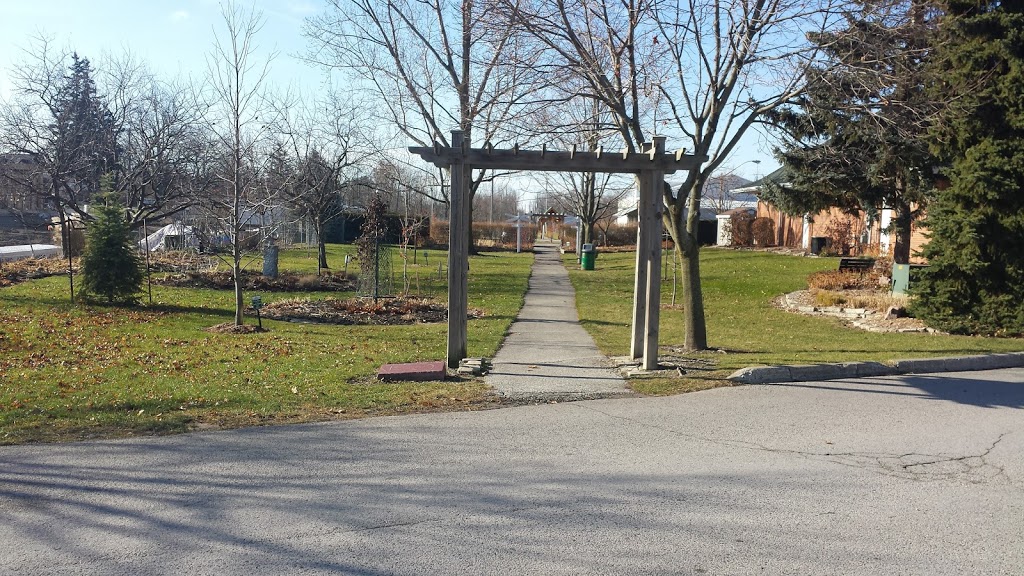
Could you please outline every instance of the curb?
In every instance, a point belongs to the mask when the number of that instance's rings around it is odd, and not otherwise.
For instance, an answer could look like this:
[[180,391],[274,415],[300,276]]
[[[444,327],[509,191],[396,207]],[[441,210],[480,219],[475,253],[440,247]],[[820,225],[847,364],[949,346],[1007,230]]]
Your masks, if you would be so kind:
[[730,375],[728,379],[734,382],[748,384],[762,384],[828,380],[848,378],[912,374],[988,370],[1024,367],[1024,352],[1016,352],[987,355],[898,360],[885,364],[874,362],[852,362],[832,364],[764,366],[743,368]]

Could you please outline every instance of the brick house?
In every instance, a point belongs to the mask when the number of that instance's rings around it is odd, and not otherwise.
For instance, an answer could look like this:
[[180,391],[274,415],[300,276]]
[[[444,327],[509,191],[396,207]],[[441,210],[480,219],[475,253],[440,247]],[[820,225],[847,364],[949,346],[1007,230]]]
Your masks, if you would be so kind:
[[[827,248],[844,255],[884,255],[889,253],[895,240],[894,234],[885,231],[889,226],[893,217],[893,211],[886,208],[882,209],[876,221],[863,211],[849,212],[835,207],[815,214],[795,215],[787,214],[759,197],[755,216],[770,218],[775,224],[777,246],[801,249],[815,253]],[[767,184],[786,185],[785,168],[781,168],[737,192],[757,193]],[[923,262],[919,255],[921,248],[928,242],[924,227],[918,222],[913,223],[911,237],[911,262]]]

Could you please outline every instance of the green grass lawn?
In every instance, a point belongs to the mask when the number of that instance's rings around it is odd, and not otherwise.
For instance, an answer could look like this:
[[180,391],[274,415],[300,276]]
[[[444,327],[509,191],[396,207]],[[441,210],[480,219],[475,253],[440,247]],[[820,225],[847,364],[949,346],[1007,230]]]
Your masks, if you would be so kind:
[[[153,286],[154,304],[131,309],[71,305],[67,298],[67,277],[50,277],[0,289],[0,443],[12,443],[177,432],[201,426],[231,427],[274,422],[293,422],[469,406],[484,399],[486,389],[481,383],[469,381],[385,384],[371,378],[382,363],[445,359],[446,324],[399,326],[336,326],[263,321],[267,332],[243,335],[210,333],[208,327],[233,320],[231,292]],[[469,321],[469,354],[476,356],[493,356],[523,301],[532,254],[490,253],[471,258],[469,305],[484,312],[484,317]],[[446,252],[431,250],[425,263],[422,251],[407,269],[412,294],[445,294],[447,277],[437,278],[437,262],[445,262]],[[280,269],[316,273],[315,251],[298,249],[281,251]],[[259,294],[266,303],[283,298],[348,297],[354,293],[247,293],[246,298]],[[352,246],[329,246],[328,262],[338,272]],[[393,264],[400,289],[404,261],[395,251]]]
[[[1024,340],[909,333],[872,333],[845,326],[837,319],[807,316],[781,311],[772,306],[771,300],[784,293],[806,288],[806,275],[816,271],[837,269],[837,259],[788,256],[760,252],[704,248],[701,253],[701,268],[709,346],[718,350],[693,355],[715,361],[718,369],[701,378],[679,381],[634,381],[634,388],[645,393],[661,393],[703,387],[699,379],[711,383],[742,367],[754,365],[799,364],[867,360],[884,362],[897,359],[1024,350]],[[597,260],[597,271],[578,271],[571,254],[565,261],[572,270],[570,275],[577,292],[577,305],[581,321],[606,355],[628,355],[629,348],[635,257],[634,253],[602,253]],[[670,265],[663,285],[660,342],[662,347],[683,344],[683,318],[681,309],[671,309],[672,275]]]

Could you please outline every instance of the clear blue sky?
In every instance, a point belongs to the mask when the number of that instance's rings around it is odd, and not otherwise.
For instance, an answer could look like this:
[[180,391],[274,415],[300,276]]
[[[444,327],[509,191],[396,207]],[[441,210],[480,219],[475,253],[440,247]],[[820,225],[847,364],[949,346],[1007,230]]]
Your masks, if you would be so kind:
[[[214,26],[220,34],[223,29],[220,6],[218,0],[0,0],[0,95],[7,96],[10,90],[8,75],[11,65],[23,58],[22,50],[30,45],[31,37],[40,33],[52,37],[57,46],[69,48],[94,61],[99,60],[104,52],[115,54],[128,50],[150,65],[160,75],[202,77],[206,71],[205,56],[212,46]],[[279,53],[272,66],[273,81],[277,84],[299,83],[304,88],[318,86],[323,72],[306,66],[292,56],[305,48],[301,27],[303,19],[321,9],[320,0],[257,0],[252,4],[265,15],[265,24],[258,38],[259,48],[265,53],[275,50]]]
[[[219,0],[0,0],[0,98],[8,98],[11,88],[8,73],[13,64],[25,58],[21,51],[30,45],[32,36],[42,34],[51,37],[57,47],[66,47],[93,61],[99,61],[104,53],[118,54],[127,49],[148,64],[153,71],[163,75],[202,78],[207,68],[205,58],[212,46],[214,27],[220,34],[223,27]],[[307,95],[320,87],[323,77],[322,70],[309,67],[294,56],[305,50],[305,40],[301,34],[302,20],[324,9],[322,0],[256,0],[239,2],[243,7],[253,5],[264,14],[265,24],[257,40],[264,54],[274,50],[279,54],[272,65],[271,82],[280,89],[293,85]],[[763,137],[751,131],[724,167],[735,168],[736,174],[752,179],[774,170],[777,166]],[[759,166],[751,160],[761,160]]]

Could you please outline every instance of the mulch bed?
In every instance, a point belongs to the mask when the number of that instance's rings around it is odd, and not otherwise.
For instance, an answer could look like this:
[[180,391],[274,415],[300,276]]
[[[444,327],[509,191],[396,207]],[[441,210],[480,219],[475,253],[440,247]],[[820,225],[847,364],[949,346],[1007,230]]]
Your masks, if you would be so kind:
[[[299,274],[282,271],[277,278],[266,277],[256,272],[243,271],[243,287],[247,290],[256,290],[268,292],[348,291],[353,291],[356,287],[354,280],[343,273],[326,273],[319,276],[311,274]],[[183,288],[200,288],[226,290],[234,288],[232,273],[228,271],[192,271],[166,275],[162,278],[153,278],[153,284]]]
[[206,331],[219,334],[250,334],[263,332],[267,331],[257,325],[249,324],[238,326],[231,322],[223,323],[207,328]]
[[[404,325],[422,323],[438,323],[447,321],[447,306],[443,303],[428,299],[409,297],[398,297],[394,298],[380,298],[375,302],[369,298],[338,299],[330,298],[321,300],[291,299],[268,303],[261,310],[261,315],[265,318],[287,321],[350,325]],[[481,310],[469,309],[469,318],[478,318],[484,316]]]
[[[27,258],[19,260],[0,263],[0,287],[9,286],[30,280],[59,275],[68,275],[68,263],[66,259],[58,258]],[[73,262],[73,270],[77,274],[79,270],[77,257]]]

